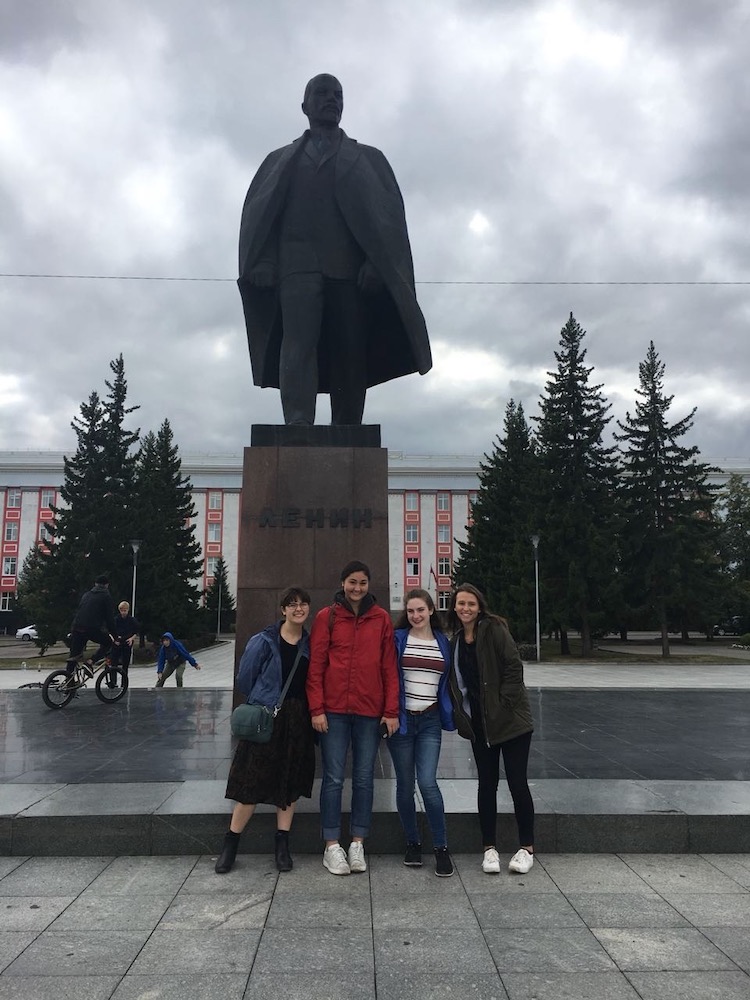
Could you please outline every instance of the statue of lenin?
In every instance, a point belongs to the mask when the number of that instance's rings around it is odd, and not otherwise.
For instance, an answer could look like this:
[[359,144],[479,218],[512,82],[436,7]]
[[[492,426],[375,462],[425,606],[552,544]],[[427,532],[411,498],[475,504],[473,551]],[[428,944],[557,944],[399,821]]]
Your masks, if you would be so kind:
[[321,74],[308,82],[301,107],[310,126],[298,140],[267,155],[248,189],[240,226],[238,283],[243,305],[255,385],[280,388],[285,424],[314,424],[317,392],[330,393],[333,425],[361,425],[367,388],[412,372],[427,373],[432,363],[426,324],[416,299],[411,253],[401,193],[390,165],[380,151],[349,138],[339,127],[344,104],[341,83],[332,75]]

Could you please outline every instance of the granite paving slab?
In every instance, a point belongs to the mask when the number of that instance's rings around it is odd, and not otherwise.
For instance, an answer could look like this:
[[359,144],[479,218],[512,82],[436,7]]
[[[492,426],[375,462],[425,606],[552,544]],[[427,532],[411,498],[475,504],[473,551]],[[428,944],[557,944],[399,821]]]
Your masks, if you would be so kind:
[[617,964],[623,970],[684,971],[732,970],[736,968],[733,962],[695,928],[650,928],[646,929],[592,928],[593,932]]

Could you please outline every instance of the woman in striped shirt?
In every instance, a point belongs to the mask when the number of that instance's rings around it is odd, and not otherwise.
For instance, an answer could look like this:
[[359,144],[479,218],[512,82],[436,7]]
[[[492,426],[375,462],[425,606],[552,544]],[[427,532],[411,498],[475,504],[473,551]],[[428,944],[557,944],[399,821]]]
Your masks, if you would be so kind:
[[452,876],[454,868],[448,850],[444,804],[436,776],[441,744],[441,730],[455,730],[447,681],[450,664],[450,646],[441,628],[433,600],[426,590],[414,589],[405,594],[405,609],[395,631],[400,691],[399,728],[387,741],[397,780],[397,807],[407,842],[404,864],[413,867],[422,866],[421,845],[414,796],[416,778],[423,801],[433,843],[436,875],[443,877]]

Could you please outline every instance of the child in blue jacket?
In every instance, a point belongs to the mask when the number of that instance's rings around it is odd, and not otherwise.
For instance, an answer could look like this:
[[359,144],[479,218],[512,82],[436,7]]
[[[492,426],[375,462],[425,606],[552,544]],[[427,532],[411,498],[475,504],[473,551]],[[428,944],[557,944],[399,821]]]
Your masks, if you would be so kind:
[[200,666],[181,642],[174,637],[171,632],[166,632],[162,635],[157,664],[157,688],[163,687],[166,680],[174,673],[176,674],[176,686],[183,687],[183,677],[186,662],[190,663],[195,669],[200,670]]

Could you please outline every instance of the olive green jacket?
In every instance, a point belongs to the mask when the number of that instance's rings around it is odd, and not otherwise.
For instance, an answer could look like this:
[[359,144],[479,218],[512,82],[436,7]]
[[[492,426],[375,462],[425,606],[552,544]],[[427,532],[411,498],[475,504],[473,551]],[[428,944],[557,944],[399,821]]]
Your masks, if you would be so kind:
[[[533,721],[527,692],[523,678],[523,665],[516,646],[507,627],[502,622],[486,617],[478,622],[476,633],[476,647],[480,684],[480,703],[488,746],[496,745],[533,730]],[[451,642],[452,661],[448,684],[458,732],[463,737],[474,742],[475,736],[471,721],[467,690],[458,663],[458,635]]]

